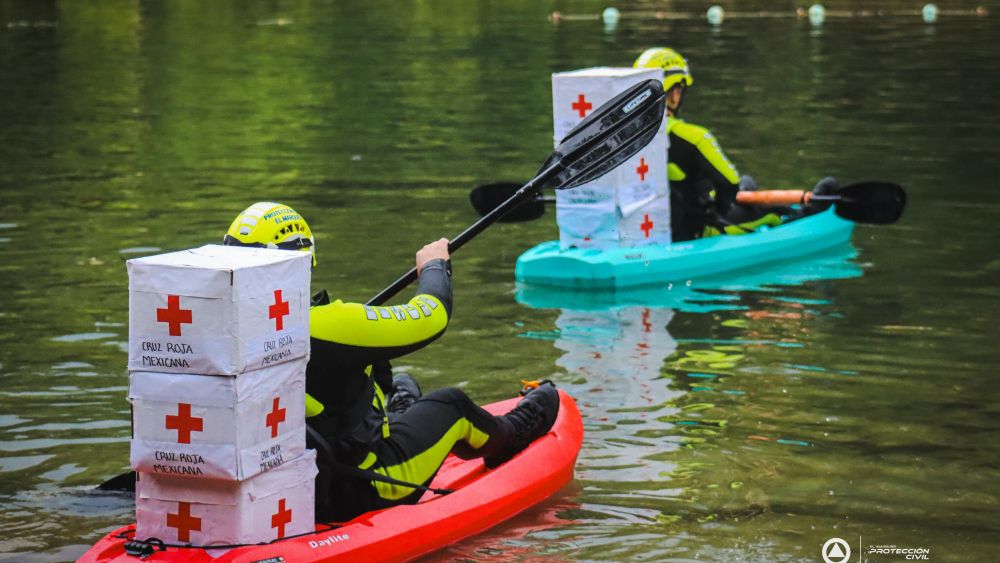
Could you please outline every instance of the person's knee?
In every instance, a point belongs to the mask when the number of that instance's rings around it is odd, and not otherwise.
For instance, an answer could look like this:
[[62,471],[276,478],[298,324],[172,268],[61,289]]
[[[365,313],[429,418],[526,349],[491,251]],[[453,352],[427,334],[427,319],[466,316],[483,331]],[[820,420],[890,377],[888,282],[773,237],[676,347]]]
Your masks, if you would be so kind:
[[419,384],[413,377],[406,373],[402,372],[393,373],[391,394],[388,399],[388,407],[387,409],[390,414],[398,414],[406,411],[421,395],[421,390]]
[[444,388],[429,393],[419,400],[422,401],[431,401],[447,407],[456,420],[465,419],[477,430],[489,436],[497,431],[499,418],[482,409],[463,391],[457,388]]

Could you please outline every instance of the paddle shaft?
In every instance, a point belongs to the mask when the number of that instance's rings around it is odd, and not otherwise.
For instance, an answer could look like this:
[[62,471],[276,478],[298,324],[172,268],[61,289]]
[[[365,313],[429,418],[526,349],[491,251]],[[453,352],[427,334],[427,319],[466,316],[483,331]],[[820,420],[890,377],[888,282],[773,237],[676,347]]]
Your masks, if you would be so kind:
[[737,193],[736,202],[745,205],[771,206],[782,205],[807,204],[811,201],[819,201],[832,202],[845,201],[842,195],[816,195],[809,191],[797,190],[767,190],[763,191],[742,191]]
[[736,202],[745,205],[782,205],[807,204],[812,193],[801,190],[767,190],[765,191],[741,191],[737,193]]
[[[449,254],[456,251],[506,214],[518,206],[538,194],[541,186],[563,169],[562,163],[557,161],[544,170],[518,190],[509,198],[463,231],[449,242],[448,248]],[[379,293],[367,301],[365,305],[374,306],[382,305],[418,278],[418,270],[414,267],[409,271]]]

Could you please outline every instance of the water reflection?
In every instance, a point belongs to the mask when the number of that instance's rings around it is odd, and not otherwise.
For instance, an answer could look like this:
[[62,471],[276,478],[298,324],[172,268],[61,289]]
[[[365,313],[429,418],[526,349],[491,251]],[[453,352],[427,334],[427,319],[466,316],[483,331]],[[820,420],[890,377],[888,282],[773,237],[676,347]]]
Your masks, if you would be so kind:
[[589,461],[579,467],[579,477],[587,481],[604,482],[616,481],[616,488],[628,483],[633,492],[643,484],[657,481],[655,474],[650,475],[645,459],[662,451],[676,449],[677,445],[667,436],[639,435],[632,431],[622,433],[622,427],[646,431],[660,417],[675,415],[677,410],[669,405],[681,394],[669,388],[660,373],[664,360],[676,350],[677,344],[666,328],[675,314],[671,308],[629,307],[606,311],[587,311],[563,309],[555,323],[559,335],[553,345],[564,353],[556,363],[572,376],[570,392],[582,399],[581,410],[591,412],[585,417],[587,437],[584,457]]
[[[562,291],[534,286],[517,287],[517,302],[532,308],[559,309],[553,330],[526,332],[523,337],[550,340],[561,355],[555,363],[567,372],[562,385],[576,397],[585,421],[586,438],[576,472],[583,488],[580,507],[566,514],[575,523],[553,534],[576,538],[582,559],[595,555],[627,559],[637,553],[675,554],[682,548],[685,529],[752,517],[770,511],[770,492],[753,482],[756,476],[777,471],[768,455],[743,457],[735,469],[724,462],[739,449],[767,444],[780,448],[810,448],[809,439],[781,427],[746,428],[742,418],[767,404],[754,404],[753,374],[762,368],[754,359],[762,351],[803,349],[802,332],[829,300],[821,295],[790,293],[787,288],[812,281],[860,277],[855,250],[849,244],[823,255],[793,263],[775,264],[738,277],[628,290],[611,293]],[[678,316],[717,323],[711,337],[676,339],[670,331]],[[789,361],[779,368],[790,377],[825,368]],[[757,325],[771,326],[784,323],[794,327],[791,336],[757,329]],[[769,547],[756,545],[745,548],[760,554],[770,553]]]

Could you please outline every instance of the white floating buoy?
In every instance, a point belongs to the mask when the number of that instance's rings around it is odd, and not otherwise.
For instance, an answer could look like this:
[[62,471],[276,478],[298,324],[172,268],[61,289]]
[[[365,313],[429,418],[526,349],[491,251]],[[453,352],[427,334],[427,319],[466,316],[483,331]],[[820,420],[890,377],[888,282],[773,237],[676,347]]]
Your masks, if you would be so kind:
[[824,22],[826,10],[821,4],[815,4],[809,7],[808,14],[809,20],[812,25],[816,26],[820,26]]
[[725,15],[725,11],[720,5],[714,5],[707,9],[706,15],[708,23],[712,25],[719,25],[723,22]]
[[603,22],[607,25],[612,26],[618,23],[620,13],[618,9],[613,7],[608,7],[602,12],[602,16]]
[[932,3],[928,3],[922,7],[922,15],[924,23],[932,23],[936,22],[938,15],[938,9],[936,5]]

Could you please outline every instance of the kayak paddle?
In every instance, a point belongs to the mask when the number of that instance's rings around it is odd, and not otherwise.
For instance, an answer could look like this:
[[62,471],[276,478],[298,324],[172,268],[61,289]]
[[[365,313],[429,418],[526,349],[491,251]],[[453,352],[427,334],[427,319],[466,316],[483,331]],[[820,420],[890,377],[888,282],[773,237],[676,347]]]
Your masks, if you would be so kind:
[[[486,215],[512,196],[520,188],[521,184],[510,182],[499,182],[479,186],[472,190],[469,196],[472,205],[479,215]],[[539,193],[525,201],[498,220],[502,222],[518,222],[529,221],[540,218],[545,212],[545,204],[554,202],[555,198],[551,196],[543,196]]]
[[901,216],[906,204],[906,194],[902,186],[894,183],[877,181],[866,181],[845,185],[828,194],[820,194],[799,190],[782,190],[742,191],[737,193],[736,201],[743,205],[758,205],[771,206],[800,204],[804,205],[813,202],[833,204],[837,215],[850,221],[869,224],[888,224],[896,222]]
[[[737,193],[737,202],[743,205],[756,206],[770,206],[804,204],[810,202],[828,202],[834,204],[836,213],[843,218],[859,223],[874,224],[887,224],[895,222],[900,218],[906,203],[906,194],[902,187],[894,183],[875,181],[866,181],[843,186],[829,194],[820,195],[801,190],[780,190],[742,191]],[[520,185],[510,182],[499,182],[476,187],[470,194],[470,201],[479,215],[485,215],[516,192]],[[508,222],[530,221],[539,218],[545,213],[545,204],[555,200],[551,197],[544,197],[539,194],[517,207],[501,220]]]
[[[665,99],[661,80],[647,80],[623,92],[594,111],[571,131],[550,155],[534,178],[522,186],[515,186],[504,200],[495,202],[484,216],[449,242],[449,253],[454,252],[509,212],[537,195],[541,188],[569,189],[581,185],[605,174],[624,162],[648,144],[658,132],[663,120]],[[366,303],[370,306],[379,306],[418,278],[415,267]],[[135,491],[135,471],[111,478],[97,487],[100,491]]]
[[126,473],[118,475],[98,485],[97,489],[104,491],[135,492],[137,475],[135,471],[131,471]]
[[[647,80],[628,89],[596,109],[567,135],[543,164],[536,176],[490,210],[479,220],[449,242],[449,253],[454,252],[495,222],[522,204],[536,197],[542,188],[571,189],[606,174],[636,154],[652,140],[659,130],[663,120],[665,95],[660,80]],[[418,278],[415,267],[366,303],[370,306],[379,306]]]

